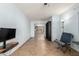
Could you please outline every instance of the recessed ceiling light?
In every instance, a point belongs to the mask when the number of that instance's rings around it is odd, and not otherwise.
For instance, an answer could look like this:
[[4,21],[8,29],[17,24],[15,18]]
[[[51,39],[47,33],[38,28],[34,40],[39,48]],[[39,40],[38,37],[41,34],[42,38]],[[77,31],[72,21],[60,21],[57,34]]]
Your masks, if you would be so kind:
[[48,7],[50,5],[48,3],[44,3],[43,5],[44,7]]
[[44,5],[49,5],[46,3],[44,3]]

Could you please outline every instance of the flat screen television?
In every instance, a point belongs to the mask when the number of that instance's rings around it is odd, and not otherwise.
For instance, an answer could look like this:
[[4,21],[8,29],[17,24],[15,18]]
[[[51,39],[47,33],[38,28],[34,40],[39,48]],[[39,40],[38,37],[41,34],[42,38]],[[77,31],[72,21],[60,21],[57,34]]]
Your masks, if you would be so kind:
[[0,42],[3,42],[3,48],[6,48],[6,41],[11,39],[14,38],[15,38],[16,30],[17,29],[9,28],[0,28]]

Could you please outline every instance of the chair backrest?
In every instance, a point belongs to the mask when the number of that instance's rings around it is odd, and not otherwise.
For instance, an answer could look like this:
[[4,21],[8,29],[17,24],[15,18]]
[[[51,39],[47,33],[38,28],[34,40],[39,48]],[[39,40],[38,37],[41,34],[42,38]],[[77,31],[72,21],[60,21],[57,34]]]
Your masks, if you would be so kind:
[[60,41],[66,43],[66,44],[71,42],[71,41],[73,37],[74,36],[70,33],[63,32],[61,37]]

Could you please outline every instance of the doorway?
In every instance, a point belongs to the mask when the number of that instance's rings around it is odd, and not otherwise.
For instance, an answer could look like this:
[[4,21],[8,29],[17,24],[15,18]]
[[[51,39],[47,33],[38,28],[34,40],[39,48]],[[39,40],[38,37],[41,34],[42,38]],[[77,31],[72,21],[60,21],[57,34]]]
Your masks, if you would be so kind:
[[46,39],[49,41],[51,41],[51,21],[48,21],[46,24]]
[[35,26],[35,38],[40,40],[44,40],[45,39],[44,36],[44,26]]

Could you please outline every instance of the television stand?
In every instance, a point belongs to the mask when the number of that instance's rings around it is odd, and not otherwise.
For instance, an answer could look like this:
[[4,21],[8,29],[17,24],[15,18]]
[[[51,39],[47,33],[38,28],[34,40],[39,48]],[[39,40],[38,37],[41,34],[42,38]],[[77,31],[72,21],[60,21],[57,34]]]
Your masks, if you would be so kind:
[[2,43],[4,44],[3,48],[0,48],[0,53],[4,53],[10,50],[19,44],[17,43],[19,42],[13,42],[6,44],[6,42]]

